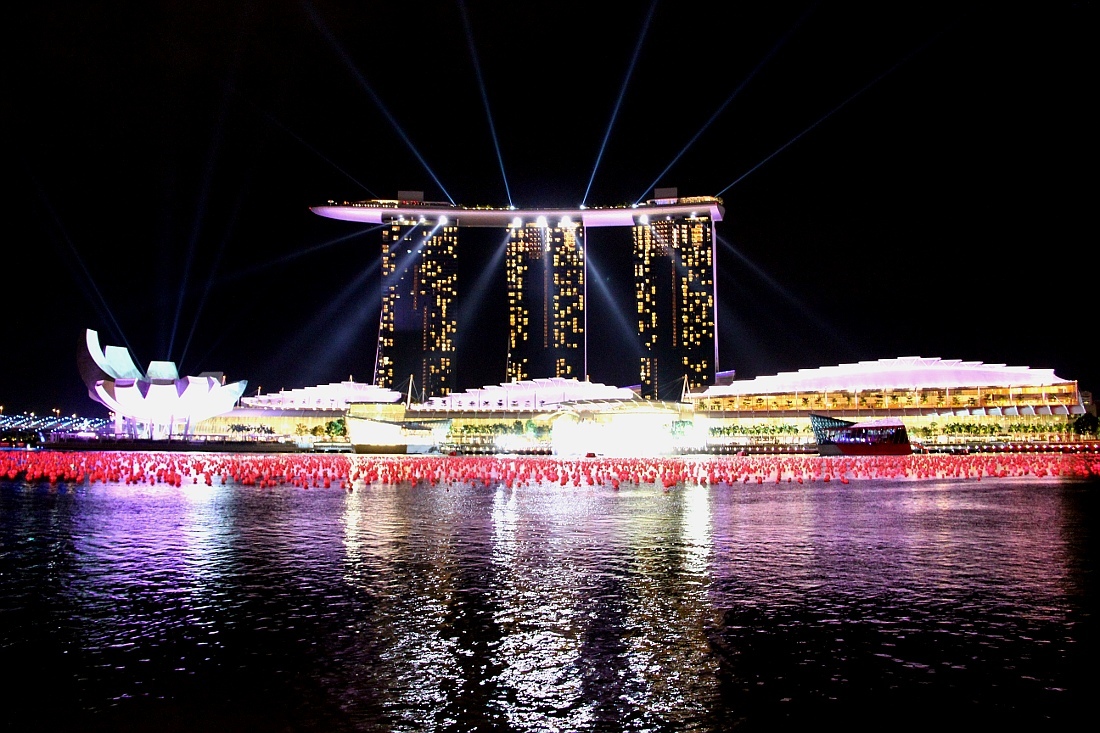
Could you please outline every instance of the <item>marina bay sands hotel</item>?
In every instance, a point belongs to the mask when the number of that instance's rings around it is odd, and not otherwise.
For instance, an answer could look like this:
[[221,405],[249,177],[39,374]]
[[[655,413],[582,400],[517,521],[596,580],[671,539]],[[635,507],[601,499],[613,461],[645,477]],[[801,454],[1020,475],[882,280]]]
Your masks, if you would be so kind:
[[587,379],[586,275],[585,230],[591,227],[630,227],[633,232],[633,276],[635,299],[638,374],[641,396],[655,400],[673,384],[702,389],[714,383],[717,367],[714,226],[724,215],[722,201],[715,197],[678,198],[676,189],[655,189],[652,200],[632,206],[568,209],[529,209],[469,207],[425,201],[422,192],[399,192],[397,199],[336,203],[310,208],[321,217],[382,225],[382,304],[373,383],[393,389],[411,376],[427,396],[444,396],[454,389],[455,338],[459,328],[475,328],[474,324],[458,324],[456,302],[461,286],[457,277],[459,233],[463,227],[492,227],[506,231],[505,268],[509,332],[506,374],[508,382],[547,377]]

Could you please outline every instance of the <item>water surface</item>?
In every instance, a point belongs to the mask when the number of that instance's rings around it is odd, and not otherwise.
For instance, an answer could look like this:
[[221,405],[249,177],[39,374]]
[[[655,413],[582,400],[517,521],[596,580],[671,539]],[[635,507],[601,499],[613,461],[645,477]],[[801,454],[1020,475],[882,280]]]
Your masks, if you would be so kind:
[[[980,726],[1032,730],[1070,722],[1094,689],[1096,483],[983,481],[855,481],[847,485],[752,485],[662,488],[464,485],[373,486],[354,490],[220,486],[0,484],[0,661],[7,674],[5,706],[40,721],[40,729],[319,731],[706,731],[800,729],[837,724],[856,729]],[[12,714],[7,727],[21,730],[26,716]]]

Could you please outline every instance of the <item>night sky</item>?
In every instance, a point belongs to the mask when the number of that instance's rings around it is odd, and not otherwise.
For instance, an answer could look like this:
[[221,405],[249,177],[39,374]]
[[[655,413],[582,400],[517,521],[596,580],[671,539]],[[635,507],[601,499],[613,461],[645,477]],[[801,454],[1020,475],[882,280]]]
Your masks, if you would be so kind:
[[[153,359],[175,360],[184,374],[215,370],[249,382],[248,394],[372,377],[379,306],[379,232],[311,214],[311,205],[424,191],[427,199],[470,205],[536,207],[622,204],[650,197],[654,186],[723,197],[727,217],[717,226],[720,367],[742,378],[853,361],[915,355],[1048,368],[1090,390],[1100,389],[1096,358],[1096,155],[1097,21],[1093,3],[865,3],[481,2],[213,2],[22,2],[6,12],[3,124],[7,211],[0,400],[6,414],[27,410],[106,415],[80,382],[75,356],[85,328],[97,329],[103,344],[128,346],[141,367]],[[629,229],[588,230],[590,378],[612,385],[637,383],[635,360],[625,358],[632,304]],[[457,374],[459,388],[504,381],[503,271],[485,268],[503,233],[464,230],[461,315],[475,325],[460,334]]]

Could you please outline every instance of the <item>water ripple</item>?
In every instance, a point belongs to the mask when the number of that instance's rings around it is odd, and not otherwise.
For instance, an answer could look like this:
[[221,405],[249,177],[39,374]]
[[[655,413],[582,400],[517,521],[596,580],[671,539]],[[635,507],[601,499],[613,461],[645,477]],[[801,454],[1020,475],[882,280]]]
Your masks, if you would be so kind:
[[633,488],[469,485],[374,486],[352,492],[279,488],[96,485],[55,490],[11,482],[0,485],[0,663],[23,672],[8,694],[42,710],[43,722],[95,729],[178,729],[454,731],[462,730],[671,731],[771,730],[842,721],[849,727],[873,726],[884,708],[903,725],[941,723],[944,709],[958,710],[958,720],[1018,728],[1069,720],[1092,692],[1086,680],[1094,646],[1094,486],[984,481],[980,484],[867,482],[858,486]]

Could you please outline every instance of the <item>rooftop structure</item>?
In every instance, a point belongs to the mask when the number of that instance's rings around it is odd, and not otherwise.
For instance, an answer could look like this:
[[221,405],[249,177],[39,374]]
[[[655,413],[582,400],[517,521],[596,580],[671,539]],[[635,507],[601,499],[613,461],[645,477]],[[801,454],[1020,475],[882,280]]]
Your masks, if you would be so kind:
[[478,389],[470,389],[443,397],[431,398],[419,408],[431,410],[468,411],[488,410],[549,411],[560,409],[562,405],[583,402],[603,401],[603,402],[636,400],[637,396],[632,390],[603,384],[564,378],[547,378],[485,386]]
[[285,410],[344,410],[352,403],[393,403],[399,401],[402,397],[401,393],[375,385],[356,382],[350,378],[346,381],[294,389],[250,397],[244,397],[239,401],[246,407]]
[[324,205],[311,207],[311,211],[323,217],[359,223],[380,224],[395,221],[411,224],[419,222],[437,222],[462,227],[505,228],[539,222],[554,225],[566,218],[585,227],[633,227],[644,219],[653,221],[660,217],[706,217],[713,221],[721,221],[724,214],[722,200],[716,197],[658,197],[646,202],[628,206],[532,209],[519,209],[512,207],[462,206],[441,202],[425,202],[413,192],[405,192],[412,195],[402,198],[339,203],[331,201]]

